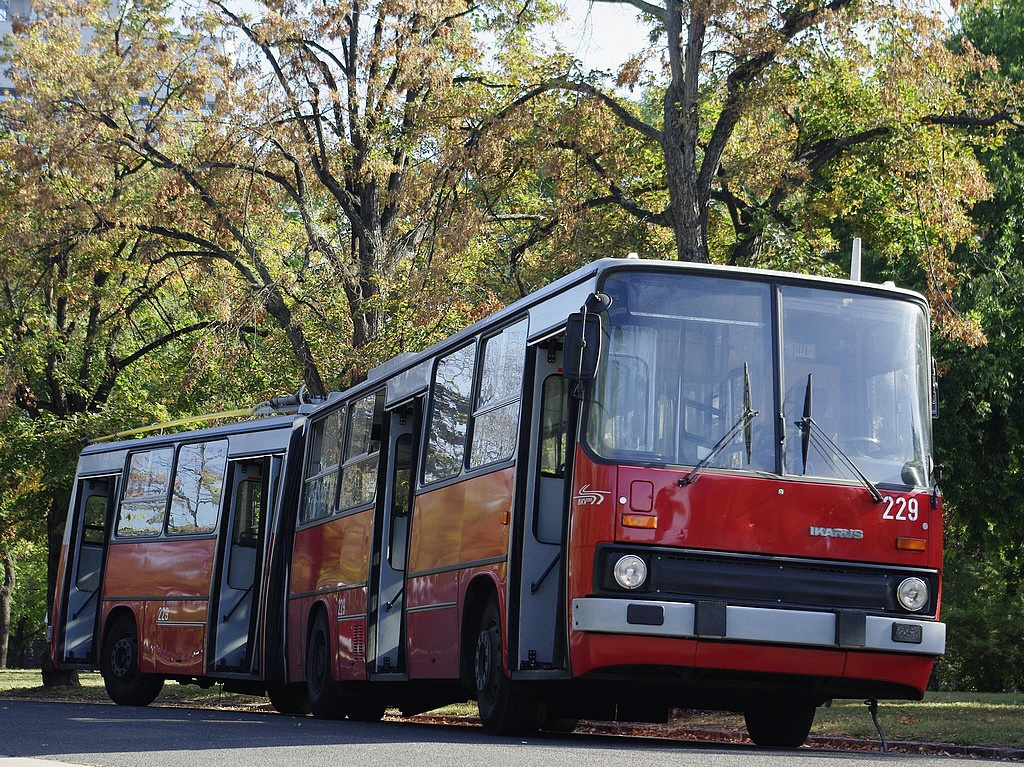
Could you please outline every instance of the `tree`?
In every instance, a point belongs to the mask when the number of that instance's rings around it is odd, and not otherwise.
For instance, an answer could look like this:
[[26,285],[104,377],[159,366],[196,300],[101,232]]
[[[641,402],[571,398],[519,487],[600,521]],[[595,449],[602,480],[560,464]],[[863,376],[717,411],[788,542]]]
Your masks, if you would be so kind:
[[[68,53],[82,73],[52,93],[52,104],[71,118],[92,124],[100,142],[169,177],[167,205],[145,217],[107,222],[162,238],[184,254],[229,266],[286,335],[310,393],[324,394],[322,360],[349,357],[350,375],[357,375],[374,356],[389,356],[374,348],[385,339],[387,290],[428,260],[432,268],[464,246],[476,217],[461,215],[459,187],[463,182],[463,124],[480,110],[481,72],[506,51],[524,45],[526,28],[547,12],[545,3],[466,2],[284,3],[273,0],[256,5],[257,17],[238,13],[228,3],[211,2],[210,11],[189,19],[191,35],[176,34],[157,3],[132,3],[118,20],[105,19],[97,6],[84,20],[96,33],[81,54]],[[18,87],[33,87],[33,71],[53,55],[42,41],[39,56],[17,58],[24,75]],[[237,55],[223,55],[209,41],[236,32]],[[336,287],[341,287],[345,314],[336,313]],[[147,82],[156,84],[139,100]]]
[[[990,191],[972,148],[994,140],[1017,123],[1006,81],[978,77],[994,61],[971,48],[949,49],[945,25],[932,9],[899,2],[746,3],[621,0],[650,21],[654,43],[621,68],[612,91],[598,75],[585,78],[565,73],[539,83],[522,97],[509,101],[505,115],[518,110],[542,111],[536,102],[575,93],[603,108],[590,113],[605,126],[596,144],[572,141],[573,124],[557,120],[549,150],[574,153],[594,190],[589,202],[617,205],[639,221],[670,231],[678,259],[828,271],[839,245],[837,220],[869,240],[891,265],[907,259],[924,275],[937,306],[944,306],[961,276],[946,257],[952,245],[970,236],[969,209]],[[975,333],[950,316],[951,333]],[[526,224],[532,234],[558,215],[547,212],[544,223]],[[626,90],[641,88],[636,100]],[[632,161],[621,153],[631,146]]]
[[0,549],[0,562],[3,572],[3,579],[0,583],[0,669],[7,668],[9,633],[5,628],[10,626],[11,608],[13,594],[16,581],[16,575],[13,556],[7,547],[3,545]]
[[[944,614],[951,630],[943,671],[949,685],[978,690],[1019,691],[1024,685],[1024,657],[1020,645],[1020,627],[1024,619],[1024,528],[1024,404],[1019,391],[1022,376],[1024,306],[1019,287],[1024,275],[1024,175],[1021,171],[1024,135],[1015,131],[999,145],[978,153],[995,190],[991,198],[978,204],[971,213],[979,236],[956,250],[954,259],[973,274],[969,282],[962,283],[954,297],[961,312],[975,318],[987,343],[973,346],[955,338],[939,339],[935,352],[940,364],[942,411],[936,429],[937,456],[946,466],[944,487],[947,515],[947,551],[945,573]],[[973,48],[998,60],[998,71],[980,74],[990,85],[1002,87],[1004,79],[1019,85],[1024,79],[1024,5],[1018,0],[1001,0],[997,3],[973,2],[961,7],[962,32],[951,43],[956,48]]]

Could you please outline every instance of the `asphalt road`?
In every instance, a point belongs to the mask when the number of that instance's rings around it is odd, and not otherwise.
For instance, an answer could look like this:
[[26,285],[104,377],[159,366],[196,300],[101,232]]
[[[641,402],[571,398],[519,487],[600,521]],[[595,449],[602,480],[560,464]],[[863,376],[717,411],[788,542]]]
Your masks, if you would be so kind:
[[[831,767],[895,767],[899,765],[952,767],[953,758],[834,751],[803,748],[795,751],[760,749],[751,745],[716,744],[598,735],[547,736],[524,739],[491,737],[478,727],[399,722],[369,724],[325,721],[257,713],[157,707],[135,708],[96,704],[0,701],[0,767],[23,767],[25,758],[54,760],[65,763],[117,767],[264,767],[271,764],[287,767],[439,767],[473,765],[492,767],[634,767],[659,763],[679,767]],[[1000,764],[974,759],[969,764]]]

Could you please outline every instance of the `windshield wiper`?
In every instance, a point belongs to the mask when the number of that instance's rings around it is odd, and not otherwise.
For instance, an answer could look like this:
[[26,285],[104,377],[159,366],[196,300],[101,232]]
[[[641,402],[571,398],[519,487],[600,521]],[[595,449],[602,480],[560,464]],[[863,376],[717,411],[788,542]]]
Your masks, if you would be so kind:
[[681,487],[695,483],[701,474],[706,470],[717,456],[743,429],[747,463],[751,462],[752,448],[752,433],[751,422],[760,412],[751,408],[750,383],[748,365],[744,362],[744,408],[740,417],[714,446],[708,454],[698,462],[688,474],[679,480],[678,485]]
[[794,423],[801,431],[801,449],[803,465],[803,472],[806,476],[809,444],[813,441],[817,449],[828,461],[828,456],[823,448],[827,448],[833,456],[837,457],[868,491],[875,503],[883,503],[883,497],[879,490],[866,476],[849,456],[837,445],[831,439],[813,419],[811,415],[812,399],[812,376],[809,372],[803,407],[803,417]]

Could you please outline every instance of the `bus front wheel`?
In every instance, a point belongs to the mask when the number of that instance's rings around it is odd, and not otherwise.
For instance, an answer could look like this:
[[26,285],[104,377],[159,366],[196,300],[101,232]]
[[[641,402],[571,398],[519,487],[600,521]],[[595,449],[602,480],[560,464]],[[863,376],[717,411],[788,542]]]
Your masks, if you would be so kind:
[[487,732],[497,735],[527,734],[538,729],[538,705],[527,692],[517,687],[505,676],[502,661],[502,640],[500,614],[496,601],[490,600],[482,612],[475,651],[473,668],[480,719]]
[[332,665],[330,633],[326,614],[321,610],[316,616],[309,638],[306,657],[306,670],[307,691],[310,707],[314,716],[321,719],[340,719],[344,717],[343,701],[331,671]]
[[744,714],[749,736],[756,745],[768,747],[795,748],[804,743],[810,731],[815,716],[816,708],[813,704],[794,701],[775,701],[774,705],[761,703],[745,709]]
[[126,615],[121,615],[112,625],[104,638],[101,661],[101,673],[107,693],[111,700],[119,705],[146,706],[155,700],[163,686],[163,678],[155,675],[142,673],[139,669],[138,639],[134,620]]

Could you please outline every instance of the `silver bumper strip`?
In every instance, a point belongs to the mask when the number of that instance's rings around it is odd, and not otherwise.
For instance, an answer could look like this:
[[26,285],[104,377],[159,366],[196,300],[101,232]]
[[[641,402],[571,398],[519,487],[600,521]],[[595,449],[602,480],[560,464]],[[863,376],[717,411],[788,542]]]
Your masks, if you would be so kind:
[[[852,618],[840,617],[842,613],[747,607],[724,605],[724,622],[720,618],[722,604],[712,604],[720,619],[703,624],[713,629],[698,632],[697,611],[703,607],[701,603],[599,598],[580,598],[572,601],[573,630],[586,632],[727,640],[760,643],[784,644],[826,648],[869,650],[937,656],[944,654],[946,626],[940,622],[903,619],[881,616],[851,614]],[[840,620],[859,624],[854,631],[840,631]]]

